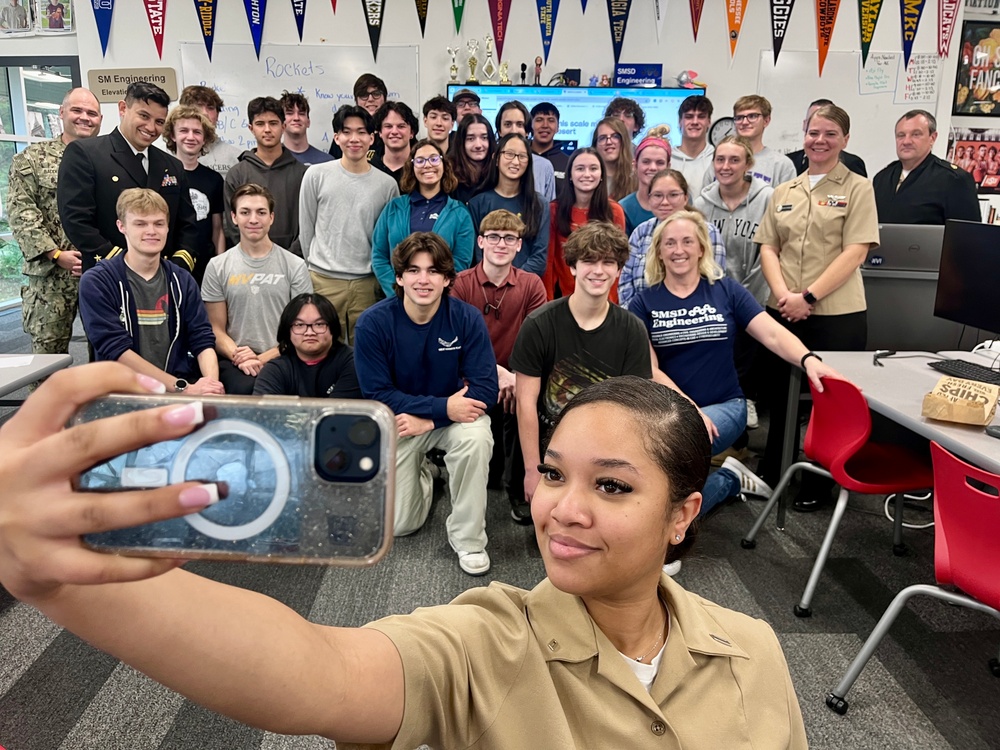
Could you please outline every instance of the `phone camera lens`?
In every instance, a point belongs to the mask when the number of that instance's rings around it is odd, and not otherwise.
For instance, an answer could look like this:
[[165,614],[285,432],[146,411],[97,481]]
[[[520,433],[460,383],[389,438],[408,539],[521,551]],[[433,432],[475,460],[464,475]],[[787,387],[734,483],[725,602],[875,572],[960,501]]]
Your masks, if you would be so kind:
[[342,448],[335,447],[328,450],[324,457],[324,464],[327,470],[334,474],[342,471],[347,468],[350,462],[349,454]]
[[371,419],[362,419],[357,421],[350,427],[348,436],[353,445],[359,447],[369,447],[375,442],[378,432],[376,424]]

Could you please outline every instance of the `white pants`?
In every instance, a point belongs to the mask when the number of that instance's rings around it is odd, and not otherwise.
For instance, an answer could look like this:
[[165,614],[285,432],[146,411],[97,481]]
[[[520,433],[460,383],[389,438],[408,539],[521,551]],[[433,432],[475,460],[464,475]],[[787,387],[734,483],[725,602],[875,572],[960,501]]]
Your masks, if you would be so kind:
[[453,510],[445,522],[449,541],[455,552],[478,552],[486,549],[485,517],[487,502],[487,481],[493,441],[489,417],[484,415],[471,423],[453,423],[446,427],[438,428],[419,436],[402,438],[397,444],[394,534],[401,537],[410,534],[422,527],[430,511],[433,494],[433,481],[424,455],[430,450],[436,448],[445,451],[444,461],[449,475],[449,490]]

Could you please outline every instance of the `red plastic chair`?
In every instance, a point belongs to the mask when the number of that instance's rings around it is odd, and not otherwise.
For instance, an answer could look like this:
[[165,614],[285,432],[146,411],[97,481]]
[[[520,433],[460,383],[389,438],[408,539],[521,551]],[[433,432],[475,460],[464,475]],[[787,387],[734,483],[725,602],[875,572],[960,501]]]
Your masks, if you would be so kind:
[[871,416],[866,400],[857,386],[847,380],[823,378],[824,391],[820,393],[811,385],[813,407],[804,443],[804,452],[811,461],[798,462],[789,467],[748,534],[740,543],[746,550],[756,547],[756,536],[794,475],[799,471],[808,471],[831,478],[841,487],[830,522],[800,601],[793,609],[796,616],[808,618],[811,614],[811,601],[847,504],[849,492],[880,495],[897,494],[894,539],[894,551],[902,550],[902,493],[929,488],[933,483],[932,469],[926,458],[902,446],[870,442]]
[[[901,610],[913,595],[924,594],[957,605],[975,609],[1000,619],[1000,546],[996,543],[1000,530],[1000,476],[981,470],[962,461],[932,441],[931,446],[934,472],[935,558],[935,576],[938,586],[920,584],[907,587],[894,598],[839,684],[825,699],[829,708],[843,715],[848,709],[847,694]],[[987,662],[994,676],[1000,677],[1000,659],[994,657]],[[946,590],[940,586],[958,587],[964,594]],[[980,486],[972,486],[970,479]]]

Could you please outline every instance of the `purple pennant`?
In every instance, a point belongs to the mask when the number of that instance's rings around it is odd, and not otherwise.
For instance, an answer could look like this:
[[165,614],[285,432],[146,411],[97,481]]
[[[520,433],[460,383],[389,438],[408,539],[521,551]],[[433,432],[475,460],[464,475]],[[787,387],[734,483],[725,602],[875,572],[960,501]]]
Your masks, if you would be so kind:
[[212,58],[214,35],[214,31],[217,9],[217,0],[194,0],[194,2],[199,24],[206,48],[207,54],[210,61]]
[[258,60],[260,55],[260,50],[267,0],[244,0],[244,4],[252,38]]
[[371,45],[373,53],[373,57],[377,60],[377,56],[383,17],[384,6],[385,0],[361,0],[363,7]]
[[770,0],[770,11],[772,31],[773,58],[774,64],[776,64],[788,27],[795,0]]
[[542,39],[544,60],[547,63],[552,41],[553,32],[559,8],[559,0],[536,0]]
[[292,6],[297,28],[299,39],[301,43],[303,39],[303,30],[306,7],[306,0],[291,0]]
[[908,67],[914,41],[926,0],[900,0],[901,29],[904,58],[904,67]]
[[615,64],[619,62],[623,42],[626,30],[629,15],[632,3],[632,0],[607,0],[608,14],[614,52]]
[[102,56],[106,55],[107,48],[109,41],[111,23],[115,4],[115,0],[92,0],[92,5],[99,34],[102,48]]

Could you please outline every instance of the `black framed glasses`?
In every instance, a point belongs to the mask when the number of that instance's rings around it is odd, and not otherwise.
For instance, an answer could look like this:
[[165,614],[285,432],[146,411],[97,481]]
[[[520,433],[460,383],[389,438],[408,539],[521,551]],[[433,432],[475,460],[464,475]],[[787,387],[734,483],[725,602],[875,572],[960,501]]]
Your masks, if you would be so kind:
[[520,238],[516,235],[502,235],[494,233],[491,233],[484,235],[484,239],[488,244],[496,246],[502,242],[509,247],[515,246]]
[[526,161],[529,157],[528,153],[522,154],[505,149],[499,152],[507,161]]
[[762,117],[762,113],[756,112],[750,113],[738,114],[734,116],[734,121],[738,123],[744,121],[752,123],[756,122]]
[[312,323],[307,323],[300,321],[293,322],[291,326],[291,331],[297,334],[304,334],[307,329],[311,329],[314,333],[321,334],[325,333],[329,330],[329,326],[327,322],[323,320],[319,320]]
[[605,134],[599,135],[596,140],[598,144],[604,144],[610,142],[614,142],[621,143],[622,139],[621,135],[617,133],[613,133],[609,134]]
[[384,94],[380,91],[376,90],[370,90],[358,96],[357,98],[359,101],[374,100],[384,98]]

